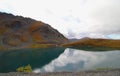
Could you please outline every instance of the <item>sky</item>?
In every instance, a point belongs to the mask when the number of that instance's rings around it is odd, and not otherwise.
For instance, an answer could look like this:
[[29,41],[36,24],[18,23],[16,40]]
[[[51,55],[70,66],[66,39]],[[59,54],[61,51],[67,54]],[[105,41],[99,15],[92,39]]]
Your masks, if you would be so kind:
[[14,14],[15,15],[20,15],[25,17],[29,17],[37,20],[42,21],[48,24],[49,24],[60,32],[64,35],[69,38],[82,38],[88,36],[86,37],[97,38],[105,38],[120,39],[120,0],[0,0],[0,11]]

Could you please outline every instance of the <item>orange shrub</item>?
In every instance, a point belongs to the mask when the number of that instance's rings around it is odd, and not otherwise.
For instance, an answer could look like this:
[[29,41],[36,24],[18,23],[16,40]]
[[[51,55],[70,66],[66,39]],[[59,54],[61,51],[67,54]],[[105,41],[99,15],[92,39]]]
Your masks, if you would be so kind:
[[27,37],[26,36],[22,36],[21,39],[22,42],[26,42],[27,41]]
[[43,37],[36,32],[35,33],[34,32],[32,36],[33,40],[33,41],[37,42],[41,42],[45,41],[44,37]]
[[29,28],[29,32],[32,32],[40,27],[42,24],[41,22],[36,22]]

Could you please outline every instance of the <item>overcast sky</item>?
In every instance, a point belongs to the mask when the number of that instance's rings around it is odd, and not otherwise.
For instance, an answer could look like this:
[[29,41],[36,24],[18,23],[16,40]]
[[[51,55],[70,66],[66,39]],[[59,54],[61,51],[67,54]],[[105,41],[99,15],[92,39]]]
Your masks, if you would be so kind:
[[25,17],[30,17],[34,19],[42,21],[49,24],[53,27],[59,30],[61,33],[70,38],[81,38],[86,36],[90,37],[115,38],[120,39],[120,0],[0,0],[0,11],[16,14],[14,15],[21,15]]

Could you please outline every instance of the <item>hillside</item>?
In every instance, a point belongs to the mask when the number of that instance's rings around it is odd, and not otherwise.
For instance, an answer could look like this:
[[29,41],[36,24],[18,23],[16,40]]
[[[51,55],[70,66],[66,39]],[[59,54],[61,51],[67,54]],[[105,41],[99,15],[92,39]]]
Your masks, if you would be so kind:
[[66,43],[68,44],[64,44],[61,46],[68,47],[77,48],[81,48],[85,47],[86,48],[90,47],[97,48],[95,47],[104,48],[116,49],[120,49],[120,40],[106,39],[94,39],[88,38],[85,38],[78,40],[74,42]]
[[58,45],[63,44],[68,42],[68,39],[66,38],[59,32],[55,29],[53,28],[48,24],[44,23],[40,21],[37,21],[33,19],[29,18],[25,18],[21,16],[15,16],[11,14],[4,13],[0,13],[0,49],[4,49],[19,48],[31,48],[44,47]]

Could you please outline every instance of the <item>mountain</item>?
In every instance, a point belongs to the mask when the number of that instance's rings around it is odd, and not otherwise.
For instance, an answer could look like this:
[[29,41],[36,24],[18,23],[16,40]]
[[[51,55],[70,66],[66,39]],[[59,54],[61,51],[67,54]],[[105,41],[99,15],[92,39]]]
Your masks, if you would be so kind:
[[44,23],[40,21],[36,21],[36,20],[30,18],[26,18],[21,16],[17,16],[10,14],[0,12],[0,49],[9,49],[14,48],[12,49],[17,48],[17,49],[22,48],[34,48],[41,47],[54,46],[66,43],[70,42],[69,41],[67,38],[66,38],[59,32],[55,29],[53,28],[48,24]]
[[79,40],[75,38],[73,38],[68,40],[71,42],[73,42]]
[[86,49],[84,50],[89,49],[91,49],[91,47],[93,51],[93,48],[99,50],[104,49],[109,49],[107,48],[112,49],[120,49],[120,40],[106,39],[102,39],[98,38],[100,39],[86,38],[82,38],[84,39],[80,39],[76,41],[65,44],[64,44],[61,46],[68,47],[82,49]]

